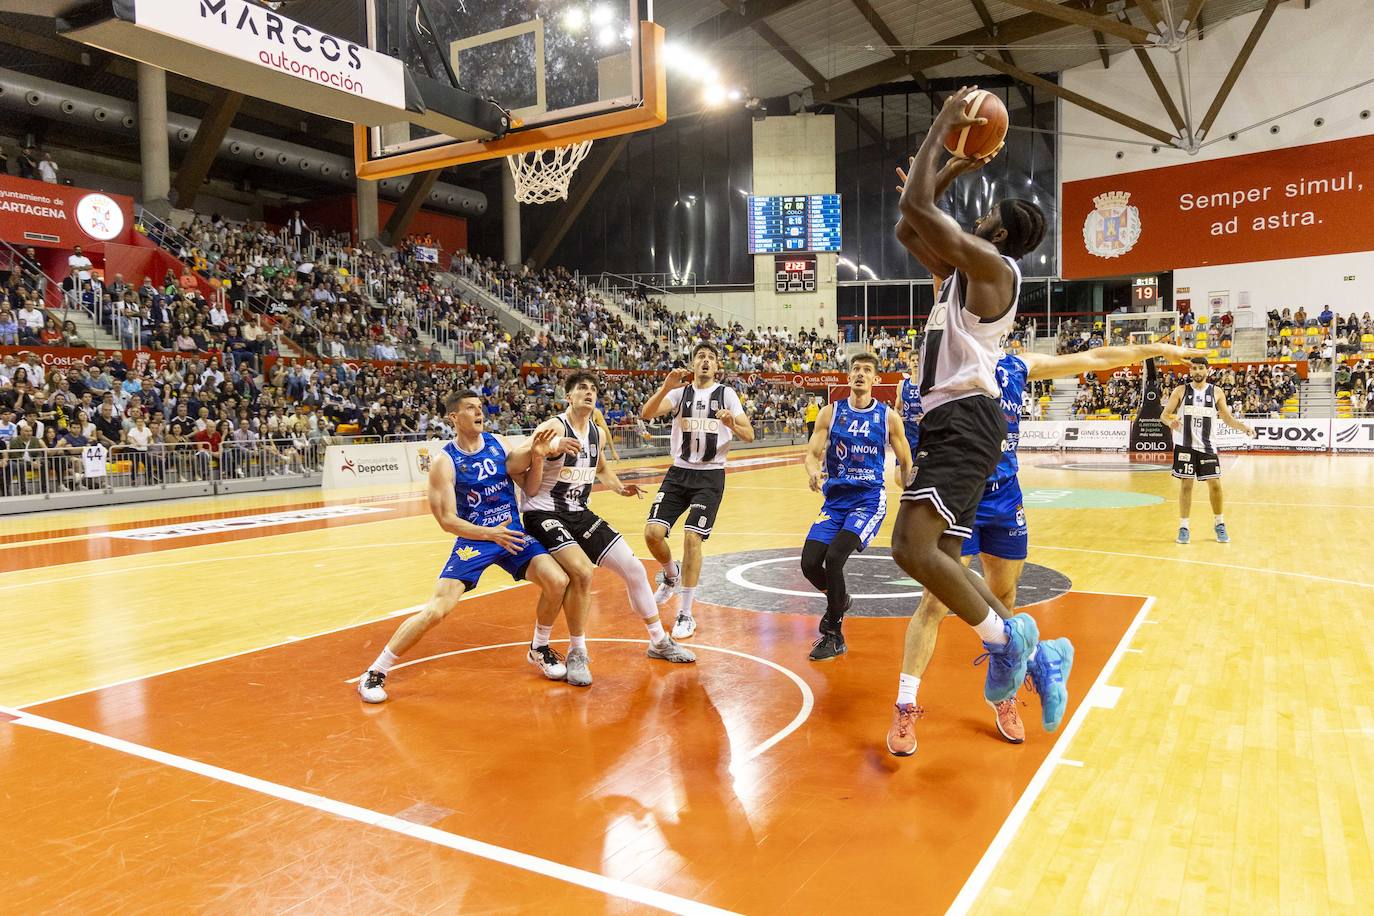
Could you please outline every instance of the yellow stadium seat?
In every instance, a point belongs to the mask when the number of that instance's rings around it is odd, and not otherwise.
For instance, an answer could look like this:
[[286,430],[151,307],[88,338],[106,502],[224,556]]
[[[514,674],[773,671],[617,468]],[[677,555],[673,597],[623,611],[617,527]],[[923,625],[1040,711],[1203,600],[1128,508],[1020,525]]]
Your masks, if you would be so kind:
[[1292,337],[1292,327],[1285,327],[1280,330],[1280,337]]
[[1208,352],[1209,357],[1215,358],[1219,356],[1219,353],[1217,349],[1209,349]]
[[1205,315],[1199,315],[1197,318],[1198,325],[1206,325],[1208,322],[1208,317]]
[[1374,343],[1374,334],[1366,333],[1361,335],[1361,341],[1364,343]]

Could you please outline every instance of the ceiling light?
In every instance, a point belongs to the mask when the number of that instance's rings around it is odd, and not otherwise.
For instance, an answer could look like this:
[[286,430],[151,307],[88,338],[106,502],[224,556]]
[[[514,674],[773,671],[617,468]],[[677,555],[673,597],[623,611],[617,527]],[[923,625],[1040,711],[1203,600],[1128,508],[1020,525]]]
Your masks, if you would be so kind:
[[705,88],[703,92],[703,100],[707,107],[717,107],[724,103],[726,99],[726,91],[723,87],[716,83],[710,83]]
[[728,98],[732,101],[741,101],[743,97],[742,92],[738,89],[731,89],[728,94]]
[[617,36],[613,27],[605,26],[598,31],[597,38],[597,42],[599,46],[604,47],[610,46],[616,42]]
[[595,25],[600,26],[609,24],[613,16],[613,12],[610,6],[604,4],[600,4],[592,8],[591,15],[591,22]]
[[572,7],[565,12],[563,16],[563,24],[565,29],[570,32],[578,32],[586,25],[586,15],[582,8],[578,7]]

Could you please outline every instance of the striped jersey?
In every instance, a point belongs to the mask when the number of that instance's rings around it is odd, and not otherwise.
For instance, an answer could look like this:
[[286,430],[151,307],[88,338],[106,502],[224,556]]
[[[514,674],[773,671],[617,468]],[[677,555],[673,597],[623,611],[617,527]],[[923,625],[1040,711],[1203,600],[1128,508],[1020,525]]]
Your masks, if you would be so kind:
[[1218,416],[1216,391],[1214,385],[1208,384],[1199,391],[1191,382],[1185,385],[1183,397],[1178,413],[1182,421],[1180,447],[1199,452],[1217,453],[1213,440],[1213,429]]
[[569,415],[565,412],[557,416],[563,428],[562,436],[577,439],[583,447],[577,455],[552,455],[547,457],[541,484],[539,491],[526,499],[525,509],[568,513],[585,511],[595,481],[601,446],[601,431],[589,417],[585,435],[579,434],[571,423]]
[[717,412],[727,410],[736,416],[744,412],[738,394],[730,387],[720,383],[700,390],[690,383],[667,394],[667,398],[672,410],[670,448],[674,467],[702,470],[724,469],[734,431],[729,425],[717,419]]
[[823,488],[826,499],[876,490],[881,491],[885,488],[884,473],[887,438],[887,405],[875,399],[868,408],[861,410],[853,406],[850,398],[834,402],[826,450],[825,465],[827,477]]
[[942,283],[936,303],[927,322],[920,360],[920,394],[927,413],[948,402],[970,396],[1000,397],[995,368],[1001,353],[1001,341],[1015,320],[1021,285],[1021,274],[1017,262],[1010,257],[1002,256],[1013,272],[1014,280],[1010,303],[1001,315],[992,319],[982,319],[965,309],[966,279],[957,269]]
[[453,462],[455,471],[454,485],[457,515],[470,523],[485,527],[495,527],[509,521],[511,528],[521,529],[516,489],[506,467],[507,454],[499,439],[491,433],[482,433],[482,447],[472,453],[462,450],[454,439],[445,444],[444,451]]
[[923,413],[923,406],[918,381],[913,378],[904,378],[898,385],[897,404],[907,440],[914,445],[919,441],[920,428],[919,421]]

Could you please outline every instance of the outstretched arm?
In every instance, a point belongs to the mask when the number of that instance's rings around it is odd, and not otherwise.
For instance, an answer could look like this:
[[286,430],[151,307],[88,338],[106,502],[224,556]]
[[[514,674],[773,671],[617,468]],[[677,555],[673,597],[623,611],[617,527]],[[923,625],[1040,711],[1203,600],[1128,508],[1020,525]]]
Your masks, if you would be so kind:
[[1028,368],[1028,379],[1035,380],[1058,378],[1090,372],[1113,369],[1137,363],[1152,358],[1161,357],[1180,361],[1206,355],[1205,351],[1168,344],[1153,344],[1122,346],[1103,346],[1081,352],[1054,356],[1032,353],[1026,353],[1019,355]]

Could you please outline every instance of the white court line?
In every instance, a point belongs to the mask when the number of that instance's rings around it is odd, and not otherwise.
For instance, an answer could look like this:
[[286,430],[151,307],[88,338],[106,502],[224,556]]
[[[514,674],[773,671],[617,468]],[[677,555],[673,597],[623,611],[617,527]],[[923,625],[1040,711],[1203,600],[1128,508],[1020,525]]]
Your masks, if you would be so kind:
[[1145,560],[1172,562],[1212,567],[1256,573],[1297,577],[1302,579],[1367,588],[1374,588],[1374,583],[1319,576],[1293,571],[1246,566],[1234,564],[1167,556],[1148,555],[1074,547],[1051,546],[1039,544],[1034,545],[1032,549],[1087,553],[1093,554]]
[[1058,763],[1061,765],[1079,768],[1085,767],[1082,761],[1073,760],[1065,758],[1061,758]]
[[[446,539],[438,538],[430,540],[406,541],[389,541],[357,545],[338,545],[250,554],[203,558],[165,563],[152,563],[64,576],[59,578],[34,580],[6,585],[0,585],[0,591],[71,582],[76,580],[205,564],[254,559],[262,559],[325,552],[337,552],[349,550],[362,550],[406,546],[427,546],[446,543]],[[131,554],[120,557],[108,557],[77,561],[83,564],[142,557],[149,554]],[[295,537],[294,533],[263,535],[263,537]],[[201,548],[219,546],[235,542],[222,542],[217,545],[197,545]],[[170,550],[197,549],[193,546],[181,546]],[[14,575],[24,571],[14,571]]]
[[[782,729],[745,754],[737,760],[733,759],[729,769],[735,775],[737,769],[766,752],[794,732],[809,718],[816,702],[810,686],[792,670],[770,660],[736,650],[692,642],[691,648],[723,653],[754,661],[777,670],[792,680],[802,693],[802,706],[796,716]],[[445,652],[393,665],[392,671],[440,659],[487,650],[530,646],[526,641],[473,647]],[[587,642],[624,643],[648,645],[648,640],[623,638],[587,638]],[[347,684],[356,684],[362,677],[358,676],[346,680]],[[564,643],[567,639],[558,639],[550,642]]]
[[0,712],[16,716],[15,724],[62,735],[316,810],[331,815],[374,827],[623,899],[679,914],[723,914],[731,912],[669,894],[442,830],[208,764],[116,738],[76,726],[21,711],[0,708]]
[[1021,796],[947,912],[949,914],[966,914],[980,895],[1029,813],[1033,805],[1046,786],[1056,766],[1062,763],[1074,765],[1064,759],[1064,755],[1093,705],[1086,700],[1106,683],[1154,603],[1154,596],[1146,599],[1080,704]]
[[[311,639],[365,626],[402,615],[417,612],[426,606],[427,602],[395,610],[378,617],[352,623],[322,631],[303,637],[288,637],[282,641],[162,670],[152,673],[135,676],[104,685],[87,688],[62,695],[26,704],[22,709],[28,709],[41,705],[89,693],[126,685],[134,682],[153,678],[279,647],[306,639]],[[469,592],[460,597],[460,601],[478,598],[531,584],[526,580],[501,586],[482,592]]]

